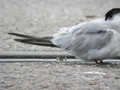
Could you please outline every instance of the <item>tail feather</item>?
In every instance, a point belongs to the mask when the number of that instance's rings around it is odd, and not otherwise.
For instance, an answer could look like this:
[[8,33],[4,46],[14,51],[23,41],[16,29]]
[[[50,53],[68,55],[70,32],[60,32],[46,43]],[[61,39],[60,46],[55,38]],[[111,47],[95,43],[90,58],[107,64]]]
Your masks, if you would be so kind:
[[42,37],[40,38],[28,35],[21,34],[15,33],[8,33],[8,34],[20,37],[23,39],[14,39],[15,41],[24,43],[29,44],[37,45],[51,47],[58,47],[51,42],[52,37]]

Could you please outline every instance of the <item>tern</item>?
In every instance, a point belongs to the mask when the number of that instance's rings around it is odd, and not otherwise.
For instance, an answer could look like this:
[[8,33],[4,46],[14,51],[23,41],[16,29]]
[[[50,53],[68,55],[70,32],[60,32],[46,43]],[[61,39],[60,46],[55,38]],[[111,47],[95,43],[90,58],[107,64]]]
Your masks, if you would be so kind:
[[76,58],[80,58],[87,61],[94,61],[99,64],[101,63],[105,63],[102,61],[105,59],[116,59],[120,58],[120,8],[112,8],[106,13],[104,18],[101,18],[89,21],[86,21],[76,25],[69,27],[60,28],[53,36],[43,37],[36,37],[28,35],[16,33],[9,33],[7,34],[18,36],[23,38],[13,39],[16,41],[29,44],[39,45],[43,46],[56,47],[61,48],[68,52],[72,55],[76,57]]

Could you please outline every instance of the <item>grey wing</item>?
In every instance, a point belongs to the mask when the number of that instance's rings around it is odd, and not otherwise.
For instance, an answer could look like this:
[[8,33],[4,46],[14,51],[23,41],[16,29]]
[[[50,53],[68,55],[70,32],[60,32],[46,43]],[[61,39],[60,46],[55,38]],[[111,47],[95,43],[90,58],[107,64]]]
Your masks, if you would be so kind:
[[72,48],[71,48],[74,53],[78,56],[84,56],[82,55],[86,56],[83,54],[86,54],[93,50],[97,50],[101,49],[106,46],[108,45],[112,38],[113,34],[113,32],[111,31],[106,30],[102,29],[104,30],[98,29],[97,30],[95,29],[91,30],[86,30],[85,32],[85,30],[82,32],[76,33],[73,35],[72,44]]

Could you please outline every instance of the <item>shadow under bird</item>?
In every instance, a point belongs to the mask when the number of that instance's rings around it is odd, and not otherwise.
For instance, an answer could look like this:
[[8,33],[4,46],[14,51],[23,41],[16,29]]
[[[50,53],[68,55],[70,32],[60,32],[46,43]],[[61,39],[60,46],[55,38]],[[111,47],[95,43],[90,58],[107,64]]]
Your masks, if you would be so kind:
[[120,58],[120,8],[113,8],[106,13],[104,18],[97,19],[80,23],[80,24],[72,26],[73,27],[66,27],[62,28],[56,33],[52,36],[48,37],[44,37],[40,38],[28,35],[21,34],[17,33],[10,33],[8,34],[13,35],[21,37],[20,39],[13,39],[16,41],[24,43],[38,45],[45,46],[62,48],[78,58],[80,58],[87,61],[94,61],[99,64],[105,63],[103,61],[103,59],[116,59]]

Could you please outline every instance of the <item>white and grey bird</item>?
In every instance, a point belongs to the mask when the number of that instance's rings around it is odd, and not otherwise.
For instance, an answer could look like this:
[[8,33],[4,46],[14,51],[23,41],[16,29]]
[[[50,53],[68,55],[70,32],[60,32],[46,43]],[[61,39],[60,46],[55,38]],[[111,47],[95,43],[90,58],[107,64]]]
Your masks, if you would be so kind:
[[23,39],[15,39],[13,40],[18,41],[24,43],[38,45],[54,47],[57,47],[62,48],[70,53],[75,56],[84,60],[93,61],[94,61],[97,63],[103,63],[103,59],[113,59],[120,58],[120,8],[114,8],[110,10],[105,14],[105,18],[98,19],[90,21],[80,23],[80,24],[69,27],[62,28],[56,33],[52,36],[39,38],[27,35],[20,34],[16,33],[9,33],[9,34],[21,37],[23,37]]

